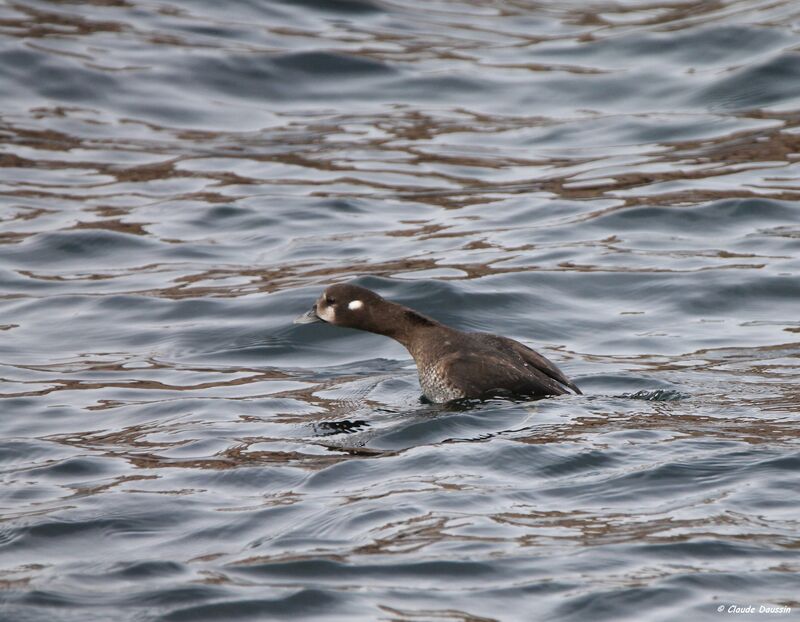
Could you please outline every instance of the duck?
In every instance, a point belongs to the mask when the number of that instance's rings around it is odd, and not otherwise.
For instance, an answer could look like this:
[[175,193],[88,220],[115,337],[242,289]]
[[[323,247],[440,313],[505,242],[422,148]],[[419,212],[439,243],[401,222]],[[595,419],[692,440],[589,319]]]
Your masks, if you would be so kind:
[[456,400],[485,399],[504,396],[538,398],[568,394],[570,390],[579,396],[583,392],[553,362],[524,344],[511,338],[484,332],[468,332],[455,329],[401,304],[385,299],[372,290],[350,283],[339,283],[327,287],[307,312],[294,320],[295,325],[318,322],[370,332],[394,339],[406,348],[416,363],[423,396],[432,403],[444,403]]

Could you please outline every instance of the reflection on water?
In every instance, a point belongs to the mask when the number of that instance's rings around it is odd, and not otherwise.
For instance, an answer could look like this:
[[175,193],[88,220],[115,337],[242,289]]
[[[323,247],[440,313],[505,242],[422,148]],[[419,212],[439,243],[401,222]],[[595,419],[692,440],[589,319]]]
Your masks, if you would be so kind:
[[[34,2],[0,4],[0,385],[0,601],[9,620],[210,620],[292,618],[447,620],[719,619],[719,605],[782,605],[800,611],[797,553],[798,379],[800,76],[797,3],[782,1],[576,3],[446,0],[434,3],[359,0],[252,3]],[[535,345],[578,381],[586,396],[438,405],[422,403],[414,367],[404,349],[381,337],[323,326],[295,327],[290,322],[326,284],[351,279],[462,329],[498,332]]]

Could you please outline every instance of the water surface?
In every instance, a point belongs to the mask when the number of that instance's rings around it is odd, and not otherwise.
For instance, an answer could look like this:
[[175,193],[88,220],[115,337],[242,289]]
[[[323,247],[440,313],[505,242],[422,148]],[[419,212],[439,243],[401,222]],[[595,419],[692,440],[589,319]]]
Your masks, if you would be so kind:
[[[0,544],[0,619],[12,621],[330,619],[335,620],[798,620],[800,521],[800,383],[800,8],[791,0],[695,2],[343,1],[63,2],[0,2]],[[422,403],[414,364],[401,346],[383,337],[320,325],[291,325],[329,283],[350,279],[461,329],[498,332],[530,344],[560,364],[586,395],[441,407]],[[728,612],[730,606],[755,607],[754,614]],[[757,613],[761,604],[784,613]]]

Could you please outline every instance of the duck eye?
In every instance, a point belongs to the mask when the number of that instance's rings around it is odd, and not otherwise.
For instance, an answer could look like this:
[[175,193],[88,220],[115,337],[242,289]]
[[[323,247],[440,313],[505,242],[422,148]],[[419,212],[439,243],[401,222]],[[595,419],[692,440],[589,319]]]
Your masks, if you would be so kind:
[[335,303],[335,299],[332,297],[328,296],[327,298],[326,296],[326,304],[331,305]]

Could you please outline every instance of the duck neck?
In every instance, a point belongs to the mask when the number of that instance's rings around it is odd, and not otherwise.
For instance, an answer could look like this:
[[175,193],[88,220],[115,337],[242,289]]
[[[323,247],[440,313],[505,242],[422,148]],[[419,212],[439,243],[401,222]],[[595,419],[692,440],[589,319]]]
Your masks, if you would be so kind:
[[416,359],[416,351],[421,342],[425,341],[428,330],[435,328],[443,328],[442,324],[431,318],[402,305],[386,301],[385,308],[380,310],[380,322],[374,322],[366,330],[392,338],[401,343]]

